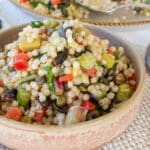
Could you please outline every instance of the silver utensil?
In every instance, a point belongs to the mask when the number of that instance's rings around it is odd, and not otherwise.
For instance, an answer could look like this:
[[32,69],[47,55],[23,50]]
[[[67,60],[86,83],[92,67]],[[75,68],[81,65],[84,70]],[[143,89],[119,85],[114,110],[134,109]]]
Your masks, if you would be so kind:
[[98,12],[101,13],[112,13],[117,10],[119,9],[131,7],[129,8],[145,8],[150,9],[150,4],[138,3],[140,4],[122,4],[112,8],[108,9],[101,10],[95,9],[89,6],[85,5],[80,1],[82,0],[76,0],[76,3],[85,8],[91,11],[98,13]]
[[149,45],[146,51],[145,56],[145,61],[146,67],[149,73],[150,71],[150,45]]

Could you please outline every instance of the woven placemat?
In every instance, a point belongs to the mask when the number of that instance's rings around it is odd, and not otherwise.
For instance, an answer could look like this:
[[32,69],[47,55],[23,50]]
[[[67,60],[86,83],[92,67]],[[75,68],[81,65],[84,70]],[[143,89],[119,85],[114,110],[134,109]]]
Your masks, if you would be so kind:
[[144,93],[140,110],[136,117],[136,118],[126,130],[119,136],[113,140],[109,143],[106,144],[101,148],[98,150],[150,150],[150,89],[150,76],[147,74],[146,78],[145,87]]

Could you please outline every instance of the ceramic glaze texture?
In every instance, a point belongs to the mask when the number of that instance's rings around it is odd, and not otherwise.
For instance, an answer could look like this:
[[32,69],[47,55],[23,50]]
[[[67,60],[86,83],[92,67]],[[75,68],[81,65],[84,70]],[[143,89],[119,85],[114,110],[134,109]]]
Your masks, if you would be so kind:
[[[1,134],[0,139],[0,143],[12,149],[19,150],[79,150],[92,150],[96,149],[101,145],[109,141],[121,133],[132,121],[135,117],[140,105],[141,98],[144,88],[144,84],[145,72],[143,63],[140,57],[136,52],[134,48],[125,42],[110,34],[102,30],[97,27],[91,26],[86,26],[91,29],[94,34],[102,38],[106,38],[110,41],[111,45],[117,46],[121,46],[125,47],[127,54],[132,60],[135,65],[137,76],[138,83],[138,87],[135,93],[129,100],[125,102],[116,110],[106,115],[91,121],[85,122],[70,126],[66,127],[47,126],[31,125],[17,122],[7,119],[3,117],[0,117],[0,132]],[[17,27],[4,31],[0,33],[0,49],[5,44],[12,41],[17,37],[17,33],[22,29],[22,25],[21,27]]]
[[44,132],[40,131],[34,131],[28,130],[18,129],[14,127],[6,126],[3,124],[0,125],[0,129],[1,135],[0,139],[1,143],[15,149],[20,150],[20,146],[22,150],[26,150],[30,149],[35,150],[43,150],[47,149],[60,150],[67,150],[65,149],[74,150],[86,150],[84,149],[91,150],[96,150],[96,148],[115,137],[123,131],[133,119],[139,107],[139,103],[138,103],[130,110],[129,110],[123,114],[125,115],[119,116],[122,118],[114,118],[105,124],[101,123],[94,125],[85,126],[85,128],[81,127],[82,128],[79,127],[74,130],[69,130],[71,131],[66,134],[60,133],[59,135],[59,132],[54,134],[50,133],[47,131]]

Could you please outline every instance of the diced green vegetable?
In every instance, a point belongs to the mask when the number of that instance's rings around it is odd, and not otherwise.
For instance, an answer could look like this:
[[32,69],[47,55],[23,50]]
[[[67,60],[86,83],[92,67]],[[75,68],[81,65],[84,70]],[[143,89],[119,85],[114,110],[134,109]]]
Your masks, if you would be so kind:
[[44,25],[43,24],[41,21],[33,21],[32,23],[31,21],[31,26],[34,28],[39,28]]
[[57,98],[56,103],[59,107],[61,107],[65,105],[66,103],[66,98],[62,96],[61,96]]
[[49,66],[44,66],[43,69],[47,71],[48,71],[52,68]]
[[98,66],[102,66],[102,62],[100,61],[98,62],[97,63]]
[[24,77],[17,81],[16,80],[15,86],[16,88],[19,84],[33,80],[38,76],[35,75],[32,75]]
[[32,1],[31,3],[30,1],[31,6],[34,8],[36,8],[40,2],[36,1]]
[[19,88],[21,89],[18,89],[17,98],[17,102],[18,100],[19,105],[25,108],[28,106],[30,100],[31,94],[31,93],[27,91],[23,88]]
[[108,78],[102,77],[101,76],[100,81],[101,83],[108,84],[109,83]]
[[83,54],[77,58],[82,67],[86,69],[89,69],[93,68],[96,64],[96,58],[89,52],[87,52]]
[[98,110],[94,110],[90,112],[89,112],[86,117],[86,120],[91,120],[97,118],[99,115],[100,117],[100,112]]
[[49,86],[49,90],[52,92],[56,91],[55,90],[54,84],[53,81],[54,75],[52,71],[52,68],[50,66],[46,66],[45,65],[44,70],[48,71],[47,80],[47,82]]
[[123,63],[129,65],[130,63],[130,61],[128,57],[126,56],[122,56],[121,55],[120,60],[122,60]]
[[123,84],[119,85],[119,89],[117,93],[117,97],[118,101],[123,101],[129,99],[132,94],[132,91],[130,86],[126,83],[121,83]]
[[46,26],[45,24],[46,28],[50,28],[54,29],[58,24],[59,23],[54,20],[51,20]]
[[82,87],[79,87],[80,91],[82,92],[86,92],[87,90],[84,86],[80,86]]
[[111,69],[114,65],[115,64],[115,60],[110,54],[106,53],[105,52],[102,56],[103,60],[107,61],[106,62],[106,64],[104,65],[107,69]]
[[23,116],[21,119],[22,122],[27,123],[32,123],[32,118],[28,116]]
[[64,17],[68,17],[67,9],[63,7],[62,6],[61,11]]
[[69,8],[66,8],[67,12],[67,16],[69,17],[73,17],[73,13],[71,9],[71,7],[67,7]]
[[64,17],[67,17],[71,15],[72,17],[72,11],[70,6],[69,8],[70,2],[64,2],[66,3],[62,3],[58,5],[58,9],[60,9]]
[[114,55],[116,59],[121,59],[119,58],[123,55],[123,51],[122,51],[118,49],[117,49],[114,54]]
[[96,99],[100,99],[99,100],[105,97],[107,93],[105,90],[101,90],[101,95]]

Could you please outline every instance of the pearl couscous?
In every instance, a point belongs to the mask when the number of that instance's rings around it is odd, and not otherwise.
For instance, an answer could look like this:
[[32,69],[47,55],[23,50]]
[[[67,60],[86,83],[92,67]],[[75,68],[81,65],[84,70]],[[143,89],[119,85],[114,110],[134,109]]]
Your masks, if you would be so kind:
[[89,13],[86,9],[83,8],[78,6],[74,0],[16,0],[22,5],[27,8],[32,9],[36,12],[41,14],[44,15],[49,15],[56,18],[62,17],[70,19],[75,18],[79,18],[77,19],[83,18],[87,18]]
[[[84,7],[80,7],[76,2],[75,0],[16,0],[22,5],[28,9],[32,9],[37,13],[43,15],[50,15],[51,17],[58,18],[62,17],[65,18],[71,19],[75,18],[80,19],[85,19],[89,17],[90,16],[90,12],[89,9],[85,9]],[[150,4],[150,1],[148,0],[92,0],[80,0],[80,2],[84,4],[86,6],[94,10],[106,10],[114,8],[122,4],[136,4],[143,3]],[[136,7],[138,8],[133,9],[133,15],[136,14],[141,14],[148,17],[149,15],[150,17],[150,13],[149,9],[145,8],[145,9]],[[123,20],[127,20],[128,18],[128,16],[122,16]],[[113,21],[117,22],[119,21],[118,18],[114,18]]]
[[72,22],[72,20],[61,23],[50,20],[44,21],[35,21],[23,28],[23,30],[18,34],[19,36],[17,40],[11,43],[6,45],[4,51],[0,53],[0,111],[1,115],[5,115],[7,118],[28,123],[52,125],[68,125],[90,120],[101,116],[113,110],[120,103],[129,99],[132,95],[136,88],[136,83],[135,70],[133,65],[129,58],[124,53],[124,48],[120,47],[110,47],[108,40],[94,36],[90,30],[86,28],[76,20]]
[[93,0],[95,1],[87,0],[79,0],[83,3],[82,4],[94,10],[108,10],[116,7],[123,4],[136,4],[145,3],[149,4],[150,2],[149,0]]

